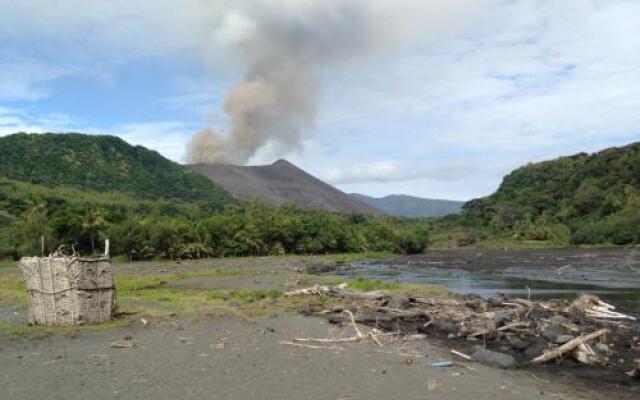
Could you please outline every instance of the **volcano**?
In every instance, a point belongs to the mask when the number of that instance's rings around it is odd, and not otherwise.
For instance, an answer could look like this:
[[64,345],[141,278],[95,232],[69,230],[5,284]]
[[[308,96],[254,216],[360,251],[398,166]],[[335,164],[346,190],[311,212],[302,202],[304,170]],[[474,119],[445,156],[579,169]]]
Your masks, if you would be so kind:
[[257,166],[243,166],[224,164],[198,164],[186,165],[187,169],[205,176],[236,198],[244,201],[257,200],[272,205],[293,204],[306,209],[343,213],[383,214],[383,212],[361,200],[347,194],[313,176],[284,159],[280,159],[272,164]]

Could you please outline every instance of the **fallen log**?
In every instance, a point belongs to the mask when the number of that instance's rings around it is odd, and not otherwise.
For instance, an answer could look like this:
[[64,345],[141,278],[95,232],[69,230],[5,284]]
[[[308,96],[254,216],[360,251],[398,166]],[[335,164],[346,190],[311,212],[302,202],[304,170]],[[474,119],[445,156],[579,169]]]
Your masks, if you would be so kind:
[[608,329],[602,329],[591,333],[574,339],[557,348],[547,352],[531,360],[532,363],[543,363],[555,359],[559,358],[577,348],[581,345],[600,337],[608,333]]

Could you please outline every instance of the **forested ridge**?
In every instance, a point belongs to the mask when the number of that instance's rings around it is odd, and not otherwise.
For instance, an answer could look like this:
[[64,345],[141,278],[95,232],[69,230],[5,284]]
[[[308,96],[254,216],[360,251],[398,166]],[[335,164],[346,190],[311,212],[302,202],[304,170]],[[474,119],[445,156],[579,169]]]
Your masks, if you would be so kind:
[[182,166],[163,157],[158,153],[140,146],[133,146],[115,136],[86,135],[77,133],[59,134],[35,134],[19,133],[0,138],[0,175],[12,179],[52,187],[63,185],[97,191],[114,191],[133,194],[145,198],[172,198],[193,201],[209,202],[210,206],[221,208],[230,200],[229,195],[220,188],[202,176],[185,170]]
[[40,237],[45,236],[46,251],[54,251],[59,245],[74,246],[84,254],[100,251],[103,239],[111,238],[112,254],[135,260],[155,258],[192,258],[253,255],[310,254],[373,251],[416,253],[424,251],[432,238],[454,240],[460,245],[469,245],[478,240],[505,237],[518,240],[546,241],[556,245],[607,244],[626,245],[640,242],[640,143],[589,154],[581,154],[528,165],[511,172],[493,195],[465,203],[462,215],[433,219],[407,219],[361,214],[342,214],[304,210],[288,205],[278,207],[235,201],[205,178],[184,171],[181,166],[163,158],[159,154],[112,137],[73,134],[55,135],[35,135],[17,134],[0,139],[0,259],[40,254]]
[[110,238],[112,255],[123,256],[133,260],[156,258],[192,258],[259,255],[304,254],[374,251],[405,253],[422,252],[428,245],[425,221],[403,221],[388,217],[359,214],[341,214],[304,210],[288,205],[269,207],[262,204],[231,201],[226,194],[205,178],[183,171],[182,167],[142,147],[134,147],[117,138],[74,134],[55,134],[35,135],[18,134],[0,139],[0,259],[40,254],[40,237],[45,236],[46,253],[64,244],[68,250],[73,246],[84,254],[101,251],[102,240]]
[[530,164],[515,170],[505,177],[499,188],[492,196],[467,202],[463,208],[463,221],[468,227],[484,230],[490,234],[508,232],[519,238],[538,240],[550,240],[558,244],[612,244],[623,245],[640,242],[640,143],[634,143],[623,147],[610,148],[591,154],[583,153],[554,160]]

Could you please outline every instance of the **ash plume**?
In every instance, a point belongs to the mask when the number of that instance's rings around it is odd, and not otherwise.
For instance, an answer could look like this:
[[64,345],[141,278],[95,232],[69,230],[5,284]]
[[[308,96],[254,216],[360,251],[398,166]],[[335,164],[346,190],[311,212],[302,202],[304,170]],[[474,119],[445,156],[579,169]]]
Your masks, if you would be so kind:
[[289,153],[300,147],[304,134],[313,128],[317,109],[318,73],[329,67],[382,50],[391,49],[415,38],[430,39],[450,29],[477,9],[482,0],[283,0],[278,2],[254,0],[233,1],[232,6],[223,9],[223,17],[213,33],[216,50],[232,56],[244,69],[244,79],[227,93],[224,107],[230,126],[226,133],[206,128],[193,136],[187,148],[186,158],[189,163],[213,163],[246,164],[262,146],[269,145],[282,155]]

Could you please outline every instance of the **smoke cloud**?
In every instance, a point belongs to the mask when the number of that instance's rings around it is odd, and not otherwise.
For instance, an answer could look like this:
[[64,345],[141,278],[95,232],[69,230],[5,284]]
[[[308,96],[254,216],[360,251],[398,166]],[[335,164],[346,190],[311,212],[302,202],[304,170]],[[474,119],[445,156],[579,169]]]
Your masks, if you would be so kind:
[[268,144],[284,155],[299,148],[306,133],[313,128],[317,110],[318,74],[328,68],[365,56],[394,49],[412,42],[424,43],[437,40],[443,35],[459,29],[484,5],[482,0],[286,0],[277,1],[244,0],[222,9],[223,16],[212,35],[216,51],[230,56],[244,68],[244,80],[232,88],[226,95],[224,110],[228,117],[230,126],[226,133],[207,128],[194,135],[187,148],[186,158],[189,163],[215,163],[246,164],[257,151]]

